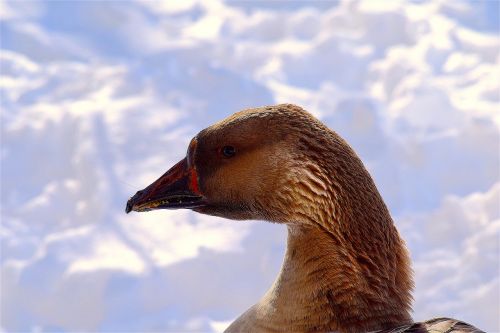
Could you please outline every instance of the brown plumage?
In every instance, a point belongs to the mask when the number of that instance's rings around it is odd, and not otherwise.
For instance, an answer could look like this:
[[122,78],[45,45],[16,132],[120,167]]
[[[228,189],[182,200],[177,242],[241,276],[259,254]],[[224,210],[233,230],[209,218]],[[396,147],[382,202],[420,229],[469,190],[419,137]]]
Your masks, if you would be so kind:
[[406,325],[400,326],[390,329],[374,332],[375,333],[479,333],[484,332],[471,325],[464,322],[449,318],[436,318],[420,323],[414,323]]
[[481,332],[472,326],[450,319],[440,319],[418,324],[413,323],[410,315],[413,283],[408,252],[372,179],[356,154],[342,138],[299,107],[287,104],[241,111],[202,131],[191,141],[186,158],[144,190],[137,193],[127,204],[127,211],[144,211],[154,209],[189,208],[201,213],[236,219],[259,219],[286,224],[288,228],[287,250],[281,272],[271,288],[262,299],[231,324],[226,332],[364,332],[380,330],[386,332]]

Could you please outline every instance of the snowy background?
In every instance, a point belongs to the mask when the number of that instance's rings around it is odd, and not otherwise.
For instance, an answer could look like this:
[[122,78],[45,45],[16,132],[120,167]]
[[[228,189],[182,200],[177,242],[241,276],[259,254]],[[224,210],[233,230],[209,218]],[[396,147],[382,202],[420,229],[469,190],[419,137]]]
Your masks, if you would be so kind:
[[243,108],[286,102],[302,105],[351,142],[370,170],[412,252],[416,281],[414,319],[423,320],[438,316],[458,317],[490,332],[499,332],[499,236],[500,226],[499,131],[500,126],[499,1],[331,2],[138,1],[54,1],[48,2],[20,1],[0,2],[1,24],[1,317],[0,330],[8,332],[102,331],[107,332],[171,331],[220,331],[267,290],[280,268],[285,244],[285,227],[261,222],[235,222],[199,215],[186,211],[163,211],[124,215],[127,198],[150,183],[184,155],[190,138],[207,125]]

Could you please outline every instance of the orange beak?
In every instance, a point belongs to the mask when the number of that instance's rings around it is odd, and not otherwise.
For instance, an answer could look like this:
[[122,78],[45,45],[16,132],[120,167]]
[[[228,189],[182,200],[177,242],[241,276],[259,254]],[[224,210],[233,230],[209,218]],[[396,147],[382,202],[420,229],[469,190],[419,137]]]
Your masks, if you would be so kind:
[[143,190],[139,191],[132,197],[128,201],[126,207],[126,213],[133,211],[141,212],[159,209],[176,209],[185,208],[190,209],[203,206],[205,203],[199,189],[197,173],[195,167],[188,167],[188,163],[186,158],[184,158],[154,182]]

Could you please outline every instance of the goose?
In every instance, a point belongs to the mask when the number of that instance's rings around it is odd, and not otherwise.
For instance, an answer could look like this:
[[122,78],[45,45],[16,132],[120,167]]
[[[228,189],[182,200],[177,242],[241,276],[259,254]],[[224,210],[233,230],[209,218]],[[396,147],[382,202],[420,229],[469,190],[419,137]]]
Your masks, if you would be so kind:
[[346,141],[302,108],[291,103],[240,111],[198,133],[190,142],[186,156],[158,179],[129,199],[126,205],[126,213],[133,211],[142,212],[160,209],[190,209],[196,212],[236,220],[263,220],[286,225],[288,233],[286,253],[280,273],[271,287],[260,300],[232,323],[224,332],[483,332],[470,324],[450,318],[438,318],[418,323],[412,321],[411,312],[413,281],[409,253],[374,182],[360,159]]

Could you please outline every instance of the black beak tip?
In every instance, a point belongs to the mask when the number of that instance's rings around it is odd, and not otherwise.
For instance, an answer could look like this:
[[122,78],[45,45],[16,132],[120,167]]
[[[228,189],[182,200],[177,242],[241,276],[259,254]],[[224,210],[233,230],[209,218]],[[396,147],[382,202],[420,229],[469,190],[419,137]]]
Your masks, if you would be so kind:
[[128,200],[127,202],[125,211],[127,214],[131,212],[132,210],[133,204],[132,206],[131,200]]

